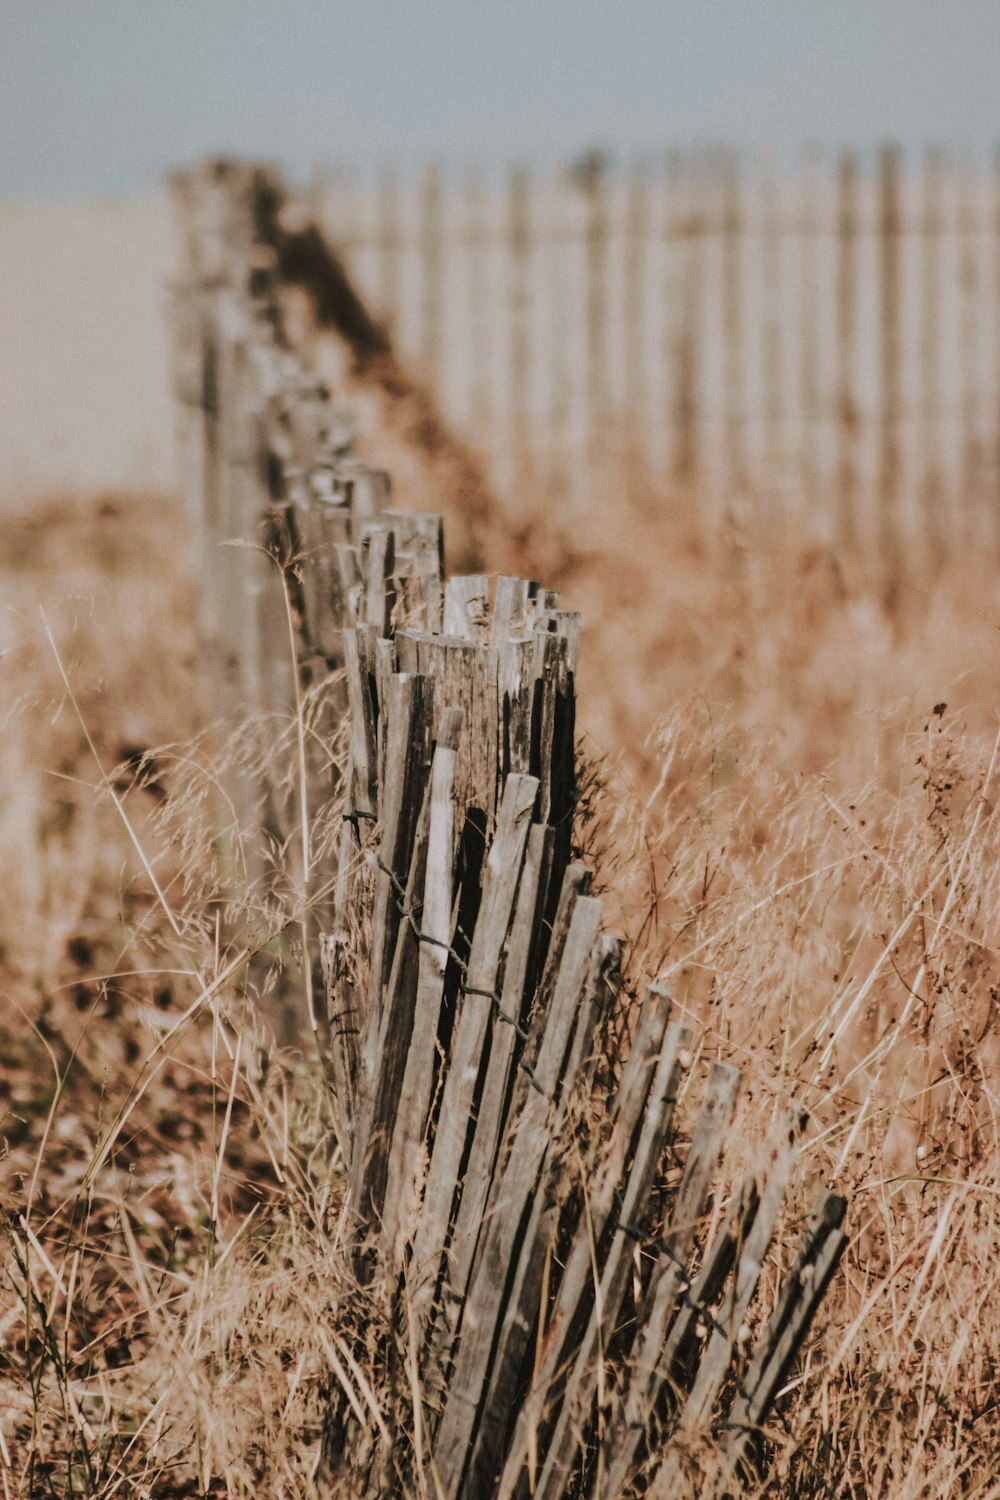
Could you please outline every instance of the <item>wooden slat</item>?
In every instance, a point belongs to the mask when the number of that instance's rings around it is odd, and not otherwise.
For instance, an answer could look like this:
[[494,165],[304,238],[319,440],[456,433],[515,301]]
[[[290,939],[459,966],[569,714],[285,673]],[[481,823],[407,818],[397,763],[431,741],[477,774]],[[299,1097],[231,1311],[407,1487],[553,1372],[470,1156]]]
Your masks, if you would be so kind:
[[351,602],[344,584],[337,548],[347,545],[350,535],[351,515],[346,507],[311,496],[305,508],[299,510],[300,542],[299,569],[306,613],[305,628],[308,641],[314,652],[336,661],[340,656],[342,631],[350,622]]
[[[577,1028],[582,994],[591,969],[600,923],[600,902],[582,895],[575,900],[549,1008],[535,1014],[533,1030],[540,1035],[531,1083],[521,1111],[508,1130],[508,1148],[502,1172],[496,1176],[487,1212],[487,1232],[465,1305],[461,1341],[436,1444],[441,1472],[457,1480],[476,1421],[490,1406],[489,1398],[483,1402],[496,1331],[504,1315],[506,1284],[511,1268],[518,1264],[526,1214],[538,1213],[541,1201],[535,1189],[556,1118],[556,1093]],[[537,1226],[530,1226],[533,1249],[539,1238]]]
[[361,1060],[361,1088],[369,1099],[376,1083],[377,1048],[382,1018],[383,993],[392,960],[400,918],[400,888],[408,877],[414,826],[422,804],[423,784],[428,766],[430,738],[429,686],[422,678],[405,674],[394,675],[389,685],[385,781],[381,812],[382,834],[375,887],[367,1013]]
[[[590,1408],[597,1393],[600,1374],[599,1363],[616,1328],[631,1269],[632,1237],[620,1225],[614,1232],[601,1273],[593,1309],[565,1389],[560,1413],[550,1440],[543,1468],[534,1493],[542,1500],[557,1500],[567,1486],[580,1442],[589,1427]],[[620,1213],[621,1224],[630,1228],[643,1222],[652,1184],[666,1145],[676,1099],[680,1067],[678,1055],[682,1044],[691,1038],[687,1028],[672,1026],[658,1065]]]
[[609,1428],[606,1441],[607,1479],[603,1493],[609,1496],[617,1494],[632,1468],[662,1381],[660,1370],[661,1352],[671,1323],[677,1311],[677,1296],[683,1285],[681,1267],[687,1258],[706,1205],[726,1129],[732,1116],[741,1074],[729,1064],[714,1064],[696,1124],[665,1241],[670,1253],[664,1254],[647,1290],[640,1313],[640,1321],[631,1357],[631,1374],[622,1414]]
[[420,952],[415,914],[425,882],[432,798],[430,782],[424,792],[420,815],[414,828],[407,881],[401,901],[404,913],[398,923],[393,959],[385,989],[376,1043],[373,1081],[369,1088],[370,1106],[362,1112],[360,1123],[363,1142],[352,1158],[351,1196],[356,1237],[360,1240],[371,1225],[380,1223],[388,1173],[388,1157],[413,1027]]
[[499,1009],[507,1020],[493,1027],[486,1074],[482,1088],[475,1131],[449,1257],[449,1284],[453,1297],[464,1297],[486,1218],[486,1206],[506,1126],[512,1087],[512,1072],[521,1049],[519,1030],[523,1029],[525,988],[533,931],[539,919],[539,902],[544,899],[544,872],[551,831],[536,823],[530,830],[506,955]]
[[365,585],[365,619],[368,624],[375,626],[380,637],[387,637],[390,633],[395,598],[392,582],[395,564],[394,549],[394,535],[390,526],[381,521],[367,525],[362,569]]
[[375,635],[372,627],[360,626],[353,630],[345,630],[342,635],[350,716],[349,774],[347,786],[347,812],[376,817],[378,809],[378,769],[375,706],[373,696]]
[[664,1046],[664,1034],[669,1021],[671,1006],[668,994],[654,986],[647,991],[640,1012],[634,1040],[614,1101],[612,1134],[596,1180],[588,1193],[586,1213],[590,1221],[578,1223],[554,1303],[547,1316],[544,1345],[532,1373],[532,1384],[516,1426],[503,1471],[498,1500],[513,1500],[524,1484],[529,1453],[550,1399],[550,1388],[559,1370],[563,1369],[576,1326],[585,1315],[593,1279],[593,1246],[600,1244],[613,1211],[625,1163],[632,1153],[635,1132],[645,1106],[656,1062]]
[[739,1332],[757,1285],[764,1259],[774,1231],[796,1156],[801,1125],[797,1117],[784,1129],[760,1195],[760,1205],[742,1247],[733,1284],[706,1343],[696,1378],[679,1417],[678,1426],[681,1430],[704,1426],[726,1375]]
[[[535,1019],[549,1010],[573,914],[578,899],[590,892],[592,872],[580,862],[568,867],[561,880],[558,901],[548,937],[547,951],[540,963],[538,953],[533,951],[529,958],[529,975],[532,964],[540,971],[535,994],[528,994],[529,1016],[528,1036],[523,1048],[510,1106],[510,1119],[515,1121],[523,1110],[532,1085],[532,1075],[545,1029]],[[534,941],[538,943],[540,935],[536,926]]]
[[420,925],[425,938],[420,951],[417,993],[412,1032],[389,1156],[389,1177],[384,1208],[381,1243],[383,1262],[391,1271],[401,1267],[403,1238],[409,1234],[418,1199],[425,1135],[434,1084],[439,1022],[453,932],[455,821],[452,794],[458,741],[462,725],[461,709],[449,709],[444,712],[432,763],[430,821],[426,869]]
[[357,550],[353,545],[343,543],[336,546],[335,551],[339,594],[341,598],[344,615],[344,629],[350,628],[359,622],[362,617],[361,603],[364,595],[364,583]]
[[496,648],[498,709],[498,749],[501,774],[530,771],[532,757],[532,716],[534,704],[534,671],[535,649],[533,638],[503,640]]
[[[481,1322],[477,1307],[477,1287],[495,1285],[500,1264],[491,1258],[489,1241],[479,1264],[466,1309],[462,1335],[436,1449],[448,1460],[452,1495],[490,1493],[498,1480],[504,1448],[514,1420],[509,1393],[520,1384],[526,1354],[538,1319],[543,1272],[567,1175],[563,1139],[577,1086],[588,1087],[595,1061],[594,1033],[612,998],[622,951],[621,940],[605,934],[592,947],[588,976],[562,1071],[558,1096],[543,1143],[534,1138],[544,1130],[532,1121],[540,1095],[533,1090],[504,1171],[498,1203],[487,1214],[491,1220],[517,1217],[524,1233],[508,1242],[507,1275],[513,1274],[510,1289],[490,1344],[493,1365],[477,1411],[472,1409],[463,1372],[476,1361],[465,1354],[481,1346]],[[548,1025],[556,1028],[558,985]],[[593,902],[583,896],[573,916]],[[540,1068],[550,1039],[547,1034],[540,1052]],[[520,1184],[511,1203],[507,1184]],[[470,1454],[463,1468],[462,1452]]]
[[810,1221],[799,1253],[786,1278],[782,1294],[753,1355],[726,1420],[722,1449],[722,1462],[713,1493],[720,1496],[729,1489],[760,1426],[765,1419],[809,1327],[849,1239],[840,1229],[847,1206],[844,1198],[824,1193]]
[[532,717],[532,742],[531,771],[540,781],[540,819],[563,829],[568,843],[569,829],[566,823],[570,809],[573,786],[573,724],[568,687],[568,641],[563,637],[536,629],[535,636],[535,659],[533,669],[535,684]]
[[455,1196],[460,1190],[460,1169],[475,1122],[472,1112],[484,1049],[494,1028],[495,1008],[489,996],[493,994],[513,908],[538,785],[532,777],[511,776],[507,782],[484,874],[482,903],[473,936],[464,991],[452,1038],[438,1127],[428,1171],[422,1212],[413,1245],[411,1272],[414,1285],[413,1317],[420,1337],[427,1326],[441,1258],[447,1246]]
[[335,931],[320,937],[320,952],[327,1006],[327,1029],[338,1137],[344,1162],[350,1163],[356,1113],[356,1086],[362,1018],[358,1002],[358,990],[349,964],[349,937],[344,931]]

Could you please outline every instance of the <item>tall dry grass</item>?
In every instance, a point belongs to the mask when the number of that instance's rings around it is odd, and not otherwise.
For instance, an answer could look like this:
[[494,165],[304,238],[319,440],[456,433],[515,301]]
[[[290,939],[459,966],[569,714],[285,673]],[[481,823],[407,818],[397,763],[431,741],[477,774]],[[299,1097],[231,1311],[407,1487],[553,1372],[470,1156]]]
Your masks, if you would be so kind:
[[[770,536],[745,517],[706,537],[683,507],[632,495],[605,518],[561,528],[537,497],[491,531],[486,566],[541,575],[586,615],[580,691],[589,796],[581,829],[613,916],[631,936],[630,983],[664,979],[697,1028],[699,1061],[724,1055],[746,1074],[725,1170],[733,1181],[793,1096],[811,1117],[797,1199],[803,1213],[821,1179],[849,1196],[850,1249],[767,1436],[770,1496],[998,1496],[1000,1153],[996,1144],[998,915],[996,712],[1000,590],[984,557],[900,591],[896,615],[882,611],[872,579],[790,535]],[[0,1485],[5,1495],[303,1495],[323,1480],[323,1409],[335,1388],[369,1427],[406,1421],[406,1399],[344,1333],[357,1325],[360,1294],[346,1271],[336,1135],[320,1072],[306,1046],[298,1056],[276,1049],[254,999],[260,977],[228,939],[227,904],[256,898],[239,890],[240,860],[221,858],[211,708],[199,696],[180,518],[165,509],[122,502],[61,510],[5,528],[5,778],[0,813],[8,857],[0,878],[3,1223],[0,1295]],[[791,1249],[779,1244],[767,1267],[762,1317]],[[287,893],[266,914],[274,928],[293,915]]]

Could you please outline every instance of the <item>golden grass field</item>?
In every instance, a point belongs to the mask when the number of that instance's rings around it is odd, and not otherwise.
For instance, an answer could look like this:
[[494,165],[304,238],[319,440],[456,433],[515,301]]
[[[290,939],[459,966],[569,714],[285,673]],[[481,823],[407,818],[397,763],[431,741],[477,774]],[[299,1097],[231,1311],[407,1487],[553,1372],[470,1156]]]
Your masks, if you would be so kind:
[[[631,938],[630,980],[663,979],[697,1027],[699,1062],[723,1055],[746,1072],[726,1173],[759,1151],[775,1117],[794,1096],[812,1116],[795,1203],[804,1212],[821,1180],[849,1197],[850,1246],[769,1433],[769,1497],[1000,1497],[1000,1153],[998,1125],[1000,570],[989,556],[902,581],[891,617],[864,569],[787,533],[775,539],[744,516],[706,538],[679,497],[638,495],[623,482],[621,504],[598,523],[560,527],[537,495],[495,516],[483,547],[485,568],[538,575],[585,615],[579,714],[589,813],[581,830],[612,914]],[[166,502],[111,495],[7,518],[0,534],[3,700],[0,1071],[0,1492],[5,1496],[298,1496],[316,1493],[324,1402],[332,1381],[349,1384],[361,1406],[379,1407],[328,1312],[355,1296],[343,1267],[337,1147],[314,1056],[272,1044],[226,936],[225,903],[242,901],[238,853],[220,856],[215,778],[225,736],[200,677],[182,511]],[[765,1305],[789,1250],[780,1242],[766,1271]]]

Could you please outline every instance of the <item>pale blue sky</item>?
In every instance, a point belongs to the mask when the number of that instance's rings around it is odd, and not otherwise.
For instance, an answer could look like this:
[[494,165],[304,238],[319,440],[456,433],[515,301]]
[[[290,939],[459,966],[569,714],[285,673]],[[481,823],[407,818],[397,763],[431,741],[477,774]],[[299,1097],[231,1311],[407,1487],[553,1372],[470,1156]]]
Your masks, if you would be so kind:
[[515,155],[547,164],[598,144],[620,154],[710,139],[793,151],[808,142],[870,146],[890,136],[913,149],[930,140],[985,155],[1000,138],[1000,0],[586,0],[365,0],[357,5],[328,0],[0,0],[0,197],[113,193],[152,183],[164,169],[211,150],[266,155],[303,172],[314,162],[373,165],[387,159],[504,160]]

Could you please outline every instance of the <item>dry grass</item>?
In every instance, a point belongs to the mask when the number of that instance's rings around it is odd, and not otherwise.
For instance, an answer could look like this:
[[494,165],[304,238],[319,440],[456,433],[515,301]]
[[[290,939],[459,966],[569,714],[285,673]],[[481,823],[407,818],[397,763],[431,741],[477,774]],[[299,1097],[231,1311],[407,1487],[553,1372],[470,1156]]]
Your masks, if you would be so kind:
[[[672,506],[624,501],[613,526],[543,524],[540,503],[496,527],[487,567],[536,573],[586,614],[582,709],[602,793],[588,834],[613,911],[632,937],[632,979],[665,978],[697,1025],[702,1059],[723,1054],[745,1068],[743,1100],[726,1170],[735,1175],[793,1094],[812,1112],[800,1204],[822,1179],[850,1197],[850,1250],[771,1433],[773,1496],[1000,1496],[994,1432],[1000,1362],[997,963],[999,905],[996,641],[1000,592],[985,559],[905,591],[893,620],[878,610],[871,588],[815,547],[766,540],[746,517],[707,540]],[[308,1495],[321,1466],[323,1409],[334,1387],[377,1427],[373,1410],[392,1393],[373,1390],[343,1335],[357,1298],[340,1253],[338,1150],[319,1069],[274,1047],[252,1001],[261,978],[227,942],[226,902],[242,901],[239,858],[219,859],[212,835],[214,749],[194,672],[191,603],[178,557],[180,519],[165,508],[117,501],[5,525],[5,774],[0,817],[8,858],[0,878],[4,1005],[0,1017],[3,1250],[0,1289],[0,1494],[41,1496]],[[36,609],[39,600],[102,767],[99,771]],[[768,1268],[765,1307],[789,1249],[782,1243]],[[292,915],[279,901],[264,914],[273,928]]]

